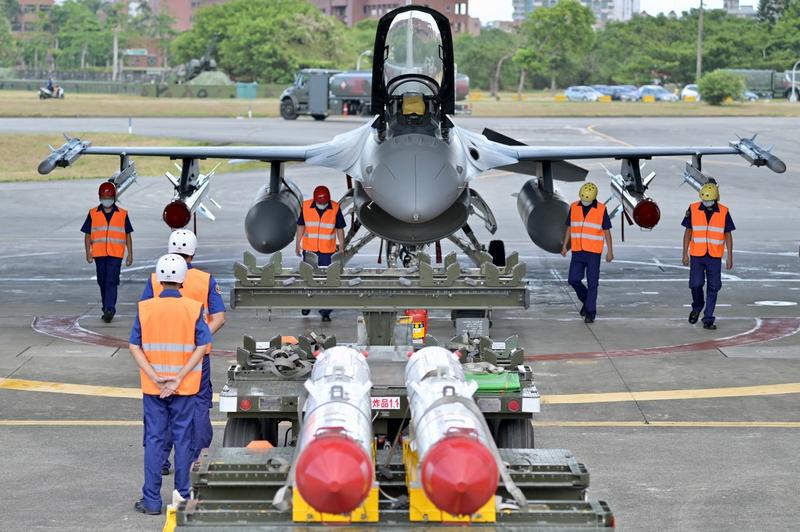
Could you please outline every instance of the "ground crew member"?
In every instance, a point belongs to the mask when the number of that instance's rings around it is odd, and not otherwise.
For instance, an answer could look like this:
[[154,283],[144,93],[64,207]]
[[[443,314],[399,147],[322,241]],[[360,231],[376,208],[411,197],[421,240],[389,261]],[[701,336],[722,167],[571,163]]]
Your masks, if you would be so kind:
[[[182,229],[171,232],[168,242],[168,252],[180,255],[186,260],[188,270],[186,278],[180,291],[181,295],[190,298],[203,304],[207,324],[213,336],[225,323],[225,307],[220,288],[213,276],[192,266],[192,261],[197,249],[197,238],[192,231]],[[194,446],[195,452],[192,458],[196,460],[202,449],[210,447],[213,435],[209,411],[212,406],[212,391],[210,360],[208,355],[213,347],[209,344],[202,362],[202,374],[200,391],[197,395],[197,407],[194,422]],[[144,288],[141,298],[142,301],[160,295],[162,288],[153,273]],[[165,442],[162,474],[167,475],[170,471],[169,455],[174,444],[169,436]]]
[[139,366],[143,400],[144,434],[144,482],[141,499],[135,503],[134,510],[151,515],[161,514],[162,502],[160,492],[162,481],[161,470],[164,442],[169,433],[175,445],[175,488],[183,498],[188,498],[190,487],[189,471],[193,452],[192,431],[196,400],[201,381],[201,360],[212,337],[205,321],[202,303],[181,295],[179,290],[186,277],[187,268],[185,260],[178,255],[169,254],[161,257],[156,264],[156,278],[162,290],[159,296],[138,303],[138,313],[131,332],[129,350]]
[[[721,260],[724,253],[724,247],[728,250],[726,264],[728,270],[733,269],[733,252],[732,231],[736,230],[728,208],[719,203],[719,191],[716,183],[710,182],[702,186],[699,193],[701,201],[690,204],[682,223],[685,228],[683,243],[683,264],[690,267],[689,285],[692,295],[692,309],[688,319],[689,323],[695,324],[698,320],[701,310],[706,306],[702,322],[704,329],[716,330],[714,313],[718,292],[721,287]],[[705,302],[703,290],[705,284],[707,293]]]
[[[579,201],[572,203],[566,222],[566,229],[561,254],[565,257],[570,243],[572,252],[568,280],[582,304],[580,311],[585,323],[593,323],[596,316],[596,304],[599,280],[600,262],[604,240],[607,244],[606,261],[610,263],[613,259],[613,251],[610,220],[604,204],[597,201],[598,187],[593,183],[587,182],[579,190]],[[587,286],[582,282],[585,275]]]
[[126,210],[119,208],[116,204],[116,188],[113,183],[105,182],[99,186],[100,205],[90,210],[81,229],[85,235],[84,239],[87,263],[95,262],[97,283],[100,287],[102,306],[102,320],[110,324],[116,312],[117,289],[120,278],[121,263],[127,247],[126,267],[133,263],[132,239],[131,234],[133,230]]
[[[318,266],[330,266],[331,258],[336,251],[336,243],[338,239],[340,251],[345,249],[345,240],[344,229],[346,224],[337,202],[330,200],[330,190],[325,186],[317,186],[314,191],[312,199],[306,200],[303,204],[303,208],[297,222],[296,241],[296,254],[306,260],[306,253],[313,252],[318,256]],[[331,321],[330,316],[331,310],[319,310],[324,322]],[[307,316],[309,309],[303,309],[302,314]]]

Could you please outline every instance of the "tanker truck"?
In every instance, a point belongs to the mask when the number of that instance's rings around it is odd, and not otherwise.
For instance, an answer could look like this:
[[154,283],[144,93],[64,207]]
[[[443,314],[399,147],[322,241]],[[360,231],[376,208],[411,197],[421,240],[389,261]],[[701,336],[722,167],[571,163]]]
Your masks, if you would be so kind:
[[[293,84],[282,92],[280,99],[280,115],[287,120],[294,120],[301,115],[310,115],[316,120],[325,120],[328,116],[337,115],[367,116],[371,114],[372,71],[344,71],[321,69],[303,69],[296,73]],[[457,74],[456,87],[456,114],[469,113],[469,106],[465,102],[469,93],[469,77],[463,74]]]

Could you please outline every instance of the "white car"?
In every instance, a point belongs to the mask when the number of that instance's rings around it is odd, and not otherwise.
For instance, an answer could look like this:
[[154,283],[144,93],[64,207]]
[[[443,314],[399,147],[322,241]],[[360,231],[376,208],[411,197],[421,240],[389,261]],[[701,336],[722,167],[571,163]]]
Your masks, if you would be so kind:
[[680,93],[680,99],[685,101],[687,97],[691,96],[695,98],[695,101],[700,101],[701,99],[698,86],[697,84],[689,84],[684,86]]
[[565,95],[569,101],[589,101],[596,102],[603,95],[592,87],[586,86],[571,86],[566,89]]

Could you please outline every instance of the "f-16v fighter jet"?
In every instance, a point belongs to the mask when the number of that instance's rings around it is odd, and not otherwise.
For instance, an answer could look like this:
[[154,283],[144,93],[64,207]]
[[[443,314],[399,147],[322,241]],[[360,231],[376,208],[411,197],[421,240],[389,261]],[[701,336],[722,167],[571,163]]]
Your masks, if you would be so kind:
[[708,179],[700,167],[703,155],[740,155],[755,166],[765,166],[778,173],[786,171],[785,163],[750,139],[739,139],[728,146],[640,147],[529,146],[486,128],[481,135],[457,126],[453,119],[455,100],[453,43],[448,18],[430,8],[411,5],[392,10],[379,20],[373,54],[372,118],[362,126],[323,143],[306,146],[147,147],[98,147],[85,140],[70,139],[40,164],[39,173],[47,174],[57,166],[68,166],[82,155],[119,155],[120,171],[112,178],[121,190],[136,175],[129,162],[130,156],[161,156],[182,161],[180,177],[170,176],[176,193],[164,212],[164,220],[174,228],[186,225],[195,209],[204,214],[209,213],[203,202],[208,193],[209,176],[199,172],[198,160],[215,158],[263,161],[271,166],[269,181],[261,188],[246,217],[245,230],[250,244],[262,254],[281,250],[293,240],[304,194],[284,176],[283,163],[293,160],[345,172],[351,185],[341,202],[343,212],[355,215],[343,255],[345,261],[376,236],[412,251],[447,238],[454,242],[473,259],[484,249],[469,227],[469,217],[478,217],[492,234],[497,226],[489,206],[469,184],[477,175],[496,168],[533,176],[520,191],[516,204],[531,240],[545,250],[556,254],[561,248],[568,205],[554,188],[554,181],[583,181],[588,171],[568,161],[607,158],[621,160],[621,173],[611,175],[611,189],[620,205],[614,210],[642,227],[653,228],[661,217],[656,203],[645,194],[650,177],[641,176],[641,161],[658,156],[691,156],[683,178],[697,189]]

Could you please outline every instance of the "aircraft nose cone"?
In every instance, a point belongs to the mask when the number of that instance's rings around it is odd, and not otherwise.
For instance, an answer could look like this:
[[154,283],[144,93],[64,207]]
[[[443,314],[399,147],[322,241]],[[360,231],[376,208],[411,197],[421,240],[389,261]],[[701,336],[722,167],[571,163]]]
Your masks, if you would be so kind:
[[380,162],[365,181],[365,191],[382,209],[395,218],[406,223],[423,223],[431,221],[446,211],[456,200],[464,187],[464,181],[451,161],[448,150],[440,148],[441,141],[433,137],[415,134],[403,136],[388,140],[381,148],[378,158]]

